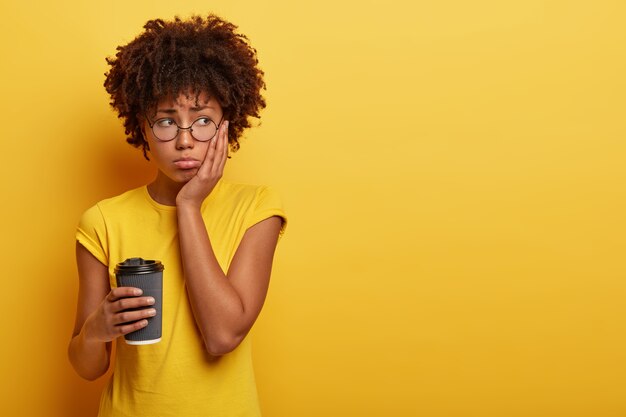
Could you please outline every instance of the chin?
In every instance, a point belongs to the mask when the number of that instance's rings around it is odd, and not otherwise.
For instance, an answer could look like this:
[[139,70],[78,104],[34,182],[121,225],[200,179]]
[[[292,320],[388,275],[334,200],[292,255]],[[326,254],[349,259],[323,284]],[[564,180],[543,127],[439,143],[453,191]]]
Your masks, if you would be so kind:
[[183,183],[187,183],[188,182],[196,175],[197,171],[197,169],[190,169],[192,170],[188,170],[181,172],[179,176],[178,174],[178,178],[177,182]]

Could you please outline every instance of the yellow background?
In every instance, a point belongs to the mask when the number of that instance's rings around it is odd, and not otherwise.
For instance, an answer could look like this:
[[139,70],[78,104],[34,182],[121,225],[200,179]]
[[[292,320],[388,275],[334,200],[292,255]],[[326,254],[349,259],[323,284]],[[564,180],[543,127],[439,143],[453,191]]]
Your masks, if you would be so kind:
[[133,39],[147,19],[213,11],[239,25],[257,49],[269,89],[261,127],[252,129],[227,167],[227,179],[275,185],[284,198],[291,224],[279,247],[269,297],[254,332],[255,363],[262,408],[266,417],[372,416],[485,417],[626,416],[626,218],[626,122],[626,3],[619,1],[476,0],[414,1],[120,1],[88,2],[75,0],[55,2],[3,2],[1,86],[2,117],[1,205],[2,255],[0,414],[7,416],[94,416],[103,380],[90,384],[75,375],[65,356],[73,323],[77,286],[74,258],[74,229],[81,212],[97,201],[149,181],[154,172],[138,151],[128,146],[103,88],[104,58],[115,53],[115,47]]

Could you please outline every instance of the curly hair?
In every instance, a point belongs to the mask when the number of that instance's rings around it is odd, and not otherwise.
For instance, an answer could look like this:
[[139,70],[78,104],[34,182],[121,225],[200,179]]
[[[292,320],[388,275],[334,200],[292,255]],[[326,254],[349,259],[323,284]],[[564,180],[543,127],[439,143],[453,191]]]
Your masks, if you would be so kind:
[[206,18],[195,15],[185,21],[176,16],[173,21],[151,20],[144,25],[144,32],[126,45],[117,47],[117,55],[106,59],[111,68],[106,74],[104,85],[111,98],[111,105],[123,121],[128,143],[136,147],[142,147],[144,156],[147,160],[149,147],[143,135],[142,125],[143,115],[150,109],[155,107],[160,99],[184,93],[194,93],[197,101],[200,93],[205,91],[217,99],[229,121],[229,145],[233,152],[239,149],[239,140],[245,128],[251,127],[249,117],[260,118],[259,112],[267,105],[261,93],[266,87],[263,78],[264,72],[259,68],[256,49],[252,48],[246,36],[236,32],[238,27],[210,13]]

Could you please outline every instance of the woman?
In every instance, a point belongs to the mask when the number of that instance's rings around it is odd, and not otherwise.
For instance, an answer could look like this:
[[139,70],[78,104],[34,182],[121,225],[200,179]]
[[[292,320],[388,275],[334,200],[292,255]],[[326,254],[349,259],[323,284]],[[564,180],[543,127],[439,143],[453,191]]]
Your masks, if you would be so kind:
[[279,198],[272,188],[231,183],[221,179],[229,148],[236,152],[241,134],[266,105],[260,91],[265,87],[255,51],[233,25],[214,15],[174,21],[151,20],[144,26],[145,31],[127,45],[119,47],[116,57],[107,60],[111,67],[104,82],[113,107],[123,119],[129,143],[142,148],[145,157],[153,160],[159,171],[152,183],[102,201],[84,213],[78,226],[76,252],[80,287],[75,328],[69,347],[69,358],[78,374],[91,381],[103,375],[110,365],[112,340],[144,327],[155,313],[152,297],[143,297],[137,288],[115,286],[115,265],[131,257],[160,260],[165,265],[163,291],[163,337],[159,343],[140,346],[117,343],[115,369],[101,400],[99,416],[260,416],[252,366],[248,333],[259,314],[267,293],[274,251],[280,234],[285,230],[286,218]]

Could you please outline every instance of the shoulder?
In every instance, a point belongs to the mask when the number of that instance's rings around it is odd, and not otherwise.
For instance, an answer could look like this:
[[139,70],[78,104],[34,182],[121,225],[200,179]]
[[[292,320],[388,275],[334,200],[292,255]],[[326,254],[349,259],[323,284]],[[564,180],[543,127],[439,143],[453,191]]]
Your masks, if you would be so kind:
[[243,183],[226,180],[222,179],[219,185],[219,192],[225,195],[236,196],[254,196],[261,190],[269,187],[265,185],[260,185]]
[[272,186],[264,185],[256,185],[232,182],[222,180],[216,198],[216,203],[224,209],[234,213],[240,212],[245,214],[245,224],[246,228],[252,226],[260,221],[273,216],[277,216],[283,218],[283,225],[281,228],[281,235],[285,228],[287,218],[280,195]]
[[121,206],[126,206],[133,205],[145,202],[145,192],[146,194],[145,186],[144,186],[129,190],[123,193],[116,196],[104,199],[94,205],[98,207],[102,210],[107,210],[114,209]]
[[221,179],[216,198],[222,202],[238,203],[240,204],[253,203],[270,195],[277,195],[275,190],[271,187],[267,185],[258,185],[234,182]]
[[145,187],[140,187],[125,192],[119,195],[101,200],[83,212],[80,222],[81,224],[88,223],[98,223],[103,221],[105,217],[126,211],[129,207],[136,206],[143,200],[145,202],[144,191]]

